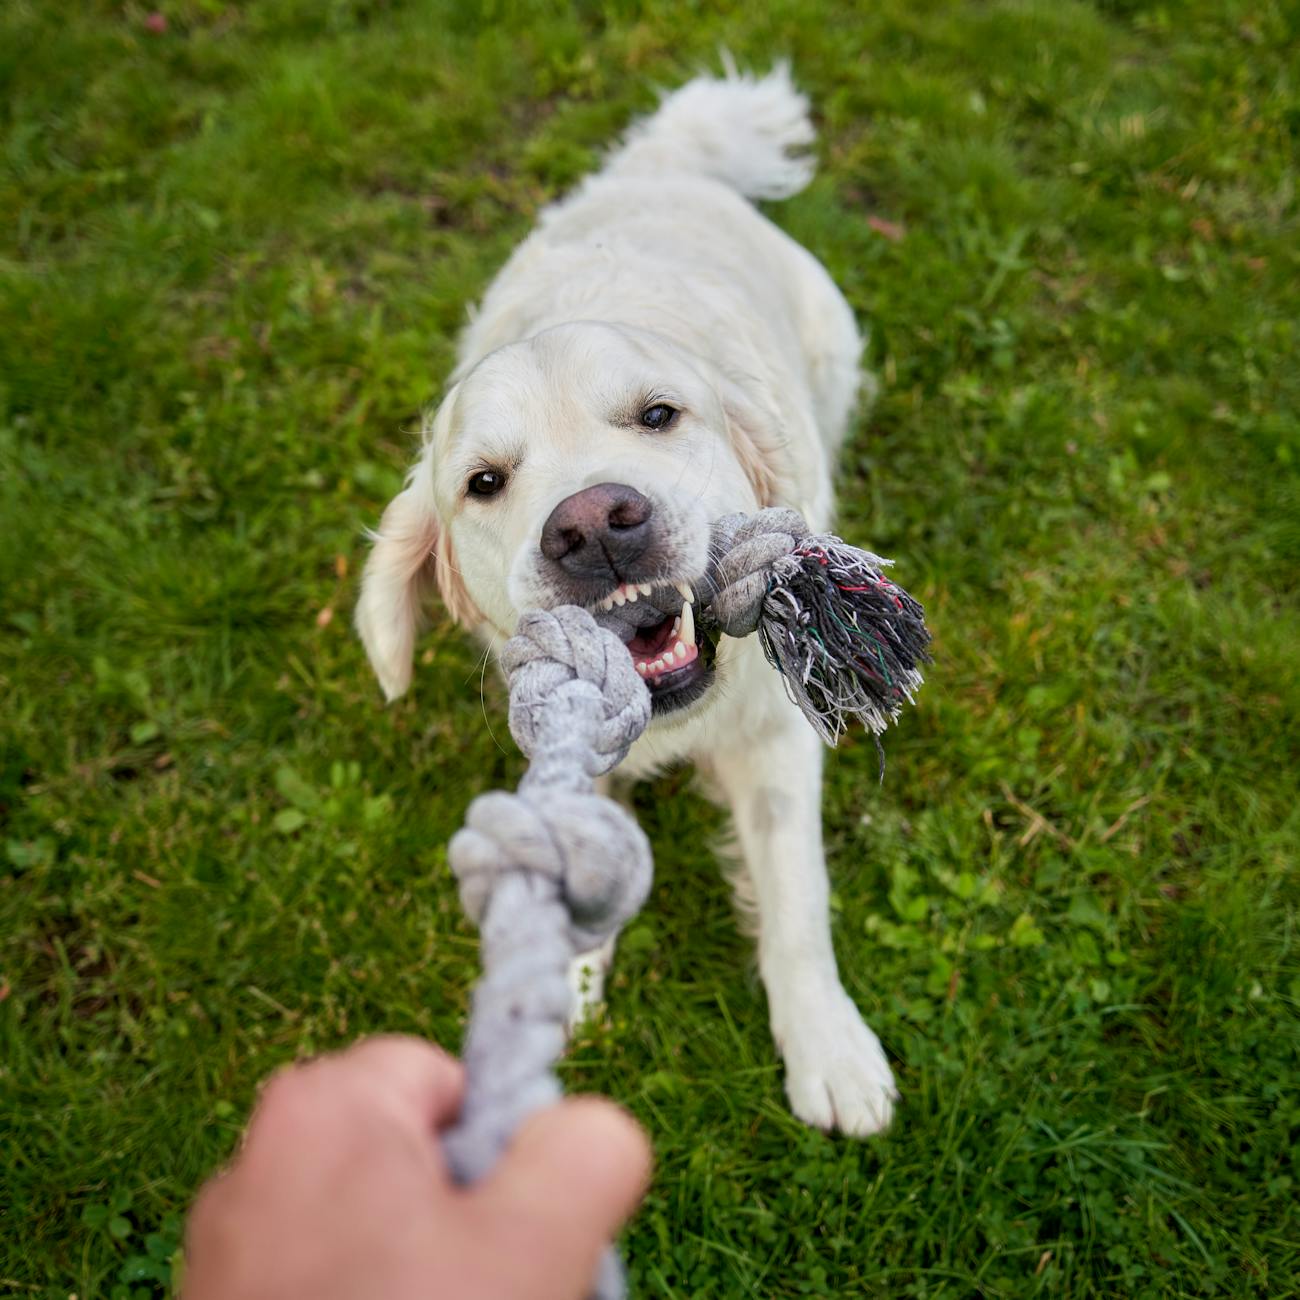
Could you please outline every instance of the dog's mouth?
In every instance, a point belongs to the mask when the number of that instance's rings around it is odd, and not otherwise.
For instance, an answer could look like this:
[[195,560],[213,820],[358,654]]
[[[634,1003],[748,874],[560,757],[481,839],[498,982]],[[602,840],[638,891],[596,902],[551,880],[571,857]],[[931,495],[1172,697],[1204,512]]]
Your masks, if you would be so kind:
[[616,632],[624,642],[639,674],[645,679],[650,692],[655,717],[687,707],[699,699],[713,682],[716,648],[711,638],[697,627],[695,616],[695,595],[687,581],[665,583],[623,583],[591,608],[598,621]]

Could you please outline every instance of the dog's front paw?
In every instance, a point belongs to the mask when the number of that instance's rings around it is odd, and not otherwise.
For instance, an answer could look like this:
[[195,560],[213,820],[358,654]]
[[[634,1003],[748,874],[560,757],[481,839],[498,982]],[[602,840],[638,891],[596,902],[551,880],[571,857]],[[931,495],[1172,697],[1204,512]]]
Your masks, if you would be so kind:
[[838,989],[817,1007],[806,1007],[803,1018],[792,1018],[778,1038],[786,1064],[786,1091],[793,1113],[805,1123],[827,1131],[837,1130],[852,1137],[868,1137],[885,1129],[891,1121],[897,1094],[892,1072],[878,1038],[866,1025],[848,996]]

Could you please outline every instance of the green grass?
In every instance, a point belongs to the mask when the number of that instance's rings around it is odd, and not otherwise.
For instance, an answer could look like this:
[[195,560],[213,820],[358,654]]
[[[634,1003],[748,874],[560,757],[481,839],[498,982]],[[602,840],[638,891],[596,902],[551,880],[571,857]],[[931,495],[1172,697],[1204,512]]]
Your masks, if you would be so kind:
[[654,1134],[659,1175],[624,1244],[638,1294],[649,1296],[1282,1296],[1300,1293],[1297,893],[1300,615],[1300,234],[1296,208],[1300,18],[1283,0],[797,3],[693,7],[664,0],[496,5],[163,0],[167,32],[146,28],[147,4],[8,2],[0,12],[0,629],[0,1295],[148,1298],[168,1292],[180,1211],[235,1139],[259,1078],[279,1063],[384,1028],[458,1042],[476,954],[445,867],[445,844],[473,793],[517,778],[498,687],[465,637],[440,620],[425,641],[412,695],[385,710],[348,624],[366,526],[401,481],[421,408],[437,396],[465,310],[545,203],[594,165],[611,134],[725,46],[758,67],[786,53],[818,108],[823,167],[813,187],[772,215],[824,260],[872,330],[882,401],[855,429],[841,476],[842,530],[888,555],[931,614],[939,657],[919,706],[890,737],[883,788],[870,742],[854,738],[831,760],[825,813],[844,979],[894,1056],[904,1101],[893,1133],[860,1145],[805,1131],[786,1112],[760,988],[707,846],[724,828],[679,772],[638,801],[657,848],[656,892],[624,941],[606,1020],[575,1043],[566,1077],[625,1101]]

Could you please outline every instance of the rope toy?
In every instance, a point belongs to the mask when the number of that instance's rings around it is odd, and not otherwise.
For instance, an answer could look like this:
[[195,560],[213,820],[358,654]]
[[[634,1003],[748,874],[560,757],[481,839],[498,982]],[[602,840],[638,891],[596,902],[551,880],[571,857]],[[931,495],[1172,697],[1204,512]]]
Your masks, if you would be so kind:
[[[570,995],[566,972],[572,959],[609,939],[642,907],[651,886],[652,860],[649,842],[627,809],[594,791],[595,778],[615,768],[651,720],[650,694],[625,646],[650,614],[672,615],[651,599],[594,615],[574,606],[526,614],[500,657],[510,688],[509,726],[530,764],[515,793],[496,791],[476,797],[447,851],[463,907],[480,928],[483,975],[475,991],[463,1057],[468,1085],[459,1123],[444,1138],[444,1148],[457,1180],[471,1183],[488,1172],[526,1116],[556,1101],[562,1089],[551,1068],[564,1051]],[[930,639],[920,604],[881,574],[889,562],[828,535],[812,535],[796,511],[772,507],[753,516],[729,515],[714,524],[711,552],[717,558],[701,586],[701,623],[736,638],[757,632],[766,656],[781,675],[788,693],[828,744],[834,745],[854,717],[877,737],[921,685]],[[593,1300],[619,1300],[625,1293],[621,1264],[611,1246],[603,1258],[593,1288]]]

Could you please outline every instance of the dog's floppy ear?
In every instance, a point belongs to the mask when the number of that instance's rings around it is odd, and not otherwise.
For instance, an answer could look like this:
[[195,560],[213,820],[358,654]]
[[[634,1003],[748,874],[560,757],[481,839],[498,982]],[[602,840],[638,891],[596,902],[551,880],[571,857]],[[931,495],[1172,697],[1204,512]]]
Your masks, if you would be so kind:
[[743,384],[724,378],[720,385],[720,395],[726,420],[728,436],[738,463],[752,486],[759,507],[768,507],[781,501],[789,489],[783,487],[781,469],[786,460],[786,440],[782,433],[779,413],[766,392],[750,393]]
[[736,418],[728,410],[728,424],[731,441],[737,460],[751,485],[760,507],[766,507],[776,504],[778,499],[778,475],[770,460],[761,448],[758,440],[747,424]]
[[436,586],[449,613],[456,622],[471,626],[482,619],[463,582],[456,563],[449,531],[440,521],[433,498],[431,466],[424,457],[410,475],[406,488],[390,502],[373,537],[374,545],[364,570],[355,623],[386,698],[391,702],[405,692],[410,683],[415,638],[432,589]]

